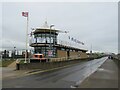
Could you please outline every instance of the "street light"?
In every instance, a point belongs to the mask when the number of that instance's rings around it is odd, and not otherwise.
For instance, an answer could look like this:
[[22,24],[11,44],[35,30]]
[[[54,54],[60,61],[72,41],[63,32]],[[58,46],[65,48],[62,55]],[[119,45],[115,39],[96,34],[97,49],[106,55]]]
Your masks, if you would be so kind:
[[90,58],[93,58],[92,51],[92,45],[91,43],[90,54]]
[[14,60],[15,53],[15,49],[16,49],[15,45],[12,41],[8,40],[5,41],[12,43],[11,44],[13,49],[12,50],[13,55],[12,53],[13,56],[12,57]]
[[54,25],[50,25],[50,53],[51,51],[51,31],[52,27],[56,26]]
[[14,46],[13,58],[14,60],[15,58],[15,51],[16,47]]

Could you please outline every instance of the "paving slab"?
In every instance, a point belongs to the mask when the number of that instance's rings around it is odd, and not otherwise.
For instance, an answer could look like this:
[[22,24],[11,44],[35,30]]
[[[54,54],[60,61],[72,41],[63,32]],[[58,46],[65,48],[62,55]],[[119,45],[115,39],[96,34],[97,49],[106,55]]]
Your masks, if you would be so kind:
[[115,64],[114,60],[109,59],[107,60],[102,64],[104,65],[102,65],[98,68],[96,72],[95,72],[83,81],[79,86],[79,88],[118,88],[118,67],[116,63]]

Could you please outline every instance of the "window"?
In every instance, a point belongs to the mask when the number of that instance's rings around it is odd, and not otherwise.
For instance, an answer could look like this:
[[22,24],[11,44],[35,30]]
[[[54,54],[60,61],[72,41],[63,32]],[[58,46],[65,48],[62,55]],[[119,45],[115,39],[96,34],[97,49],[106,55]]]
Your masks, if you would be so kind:
[[34,55],[36,59],[38,56],[38,55]]
[[42,55],[40,55],[40,58],[42,58]]

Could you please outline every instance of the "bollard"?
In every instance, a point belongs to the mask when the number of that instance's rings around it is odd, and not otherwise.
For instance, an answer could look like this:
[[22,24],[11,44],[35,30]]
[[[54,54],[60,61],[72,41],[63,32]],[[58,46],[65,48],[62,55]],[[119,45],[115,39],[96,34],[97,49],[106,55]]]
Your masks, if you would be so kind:
[[16,64],[16,70],[20,70],[20,64]]
[[18,58],[16,61],[16,70],[20,70],[20,62]]

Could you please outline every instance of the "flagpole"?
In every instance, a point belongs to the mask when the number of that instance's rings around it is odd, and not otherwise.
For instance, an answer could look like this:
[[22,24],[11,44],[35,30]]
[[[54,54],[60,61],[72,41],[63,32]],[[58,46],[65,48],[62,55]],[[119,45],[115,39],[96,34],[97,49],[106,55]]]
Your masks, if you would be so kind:
[[28,23],[29,17],[28,19],[29,15],[28,14],[27,18],[27,22],[26,33],[26,45],[25,58],[25,62],[23,63],[27,63],[27,49],[28,37]]

